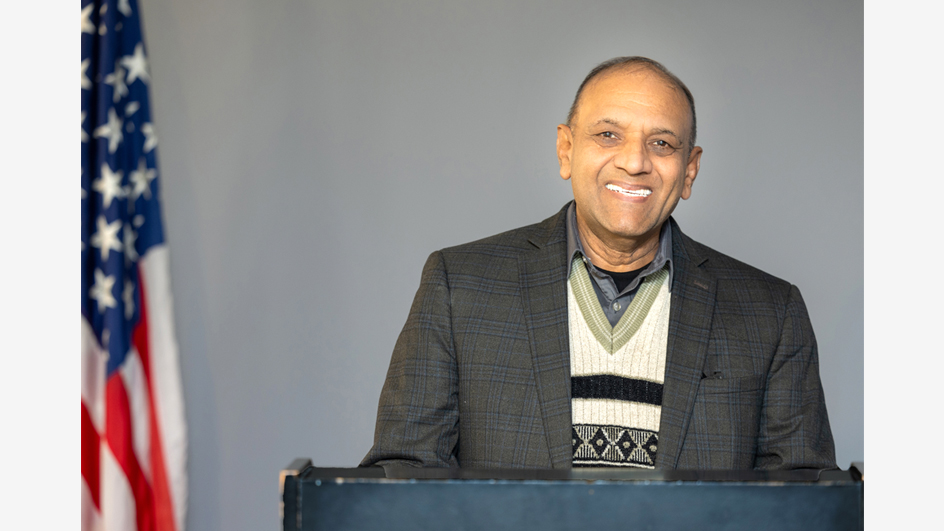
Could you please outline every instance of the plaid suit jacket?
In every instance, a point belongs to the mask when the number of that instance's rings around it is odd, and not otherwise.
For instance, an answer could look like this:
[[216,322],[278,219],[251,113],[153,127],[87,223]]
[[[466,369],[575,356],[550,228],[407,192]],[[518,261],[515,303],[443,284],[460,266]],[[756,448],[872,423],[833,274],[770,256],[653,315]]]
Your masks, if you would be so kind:
[[[565,208],[543,222],[431,254],[423,270],[421,284],[394,350],[379,404],[374,445],[360,465],[387,464],[435,467],[500,468],[570,468],[572,455],[569,341],[566,288],[568,261],[566,255]],[[819,376],[816,343],[806,309],[797,287],[690,240],[671,218],[674,272],[663,398],[656,467],[690,469],[835,468],[834,446]]]

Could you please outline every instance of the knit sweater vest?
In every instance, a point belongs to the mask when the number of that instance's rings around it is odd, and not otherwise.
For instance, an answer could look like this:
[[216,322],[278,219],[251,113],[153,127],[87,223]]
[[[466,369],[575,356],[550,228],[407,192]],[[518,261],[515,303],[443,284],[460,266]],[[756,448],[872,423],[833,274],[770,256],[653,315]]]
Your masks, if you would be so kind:
[[571,368],[573,467],[594,467],[611,466],[653,468],[657,452],[664,377],[670,303],[668,270],[664,269],[645,277],[626,312],[616,326],[612,327],[602,310],[583,261],[577,256],[572,264],[568,287],[568,312]]

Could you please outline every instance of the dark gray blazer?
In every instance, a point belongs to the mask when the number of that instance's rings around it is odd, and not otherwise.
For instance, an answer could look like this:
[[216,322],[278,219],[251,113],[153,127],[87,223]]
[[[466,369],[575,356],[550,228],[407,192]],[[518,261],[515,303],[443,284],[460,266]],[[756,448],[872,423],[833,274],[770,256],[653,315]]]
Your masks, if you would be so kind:
[[[426,262],[417,294],[395,348],[380,399],[374,445],[361,464],[391,464],[436,467],[495,468],[570,468],[572,453],[569,341],[566,287],[568,269],[565,229],[565,208],[543,222],[433,253]],[[815,339],[801,295],[794,286],[689,239],[671,218],[674,270],[663,399],[656,467],[689,469],[834,468],[834,447],[820,381]]]

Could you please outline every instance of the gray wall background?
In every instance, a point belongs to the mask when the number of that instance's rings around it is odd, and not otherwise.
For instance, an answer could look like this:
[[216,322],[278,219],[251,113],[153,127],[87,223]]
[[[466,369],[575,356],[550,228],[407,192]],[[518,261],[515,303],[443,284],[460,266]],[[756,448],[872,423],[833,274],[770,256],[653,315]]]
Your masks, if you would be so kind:
[[296,456],[309,456],[320,466],[355,466],[371,445],[376,404],[392,348],[416,289],[422,264],[431,251],[545,219],[571,197],[569,183],[558,178],[554,135],[584,74],[597,63],[616,55],[645,55],[661,61],[689,84],[699,109],[699,143],[705,151],[691,201],[681,203],[674,216],[690,236],[800,286],[819,340],[822,375],[841,467],[863,457],[863,14],[861,1],[629,1],[357,1],[141,0],[149,54],[154,120],[157,126],[166,233],[169,241],[190,440],[189,528],[203,530],[271,529],[277,524],[278,470]]

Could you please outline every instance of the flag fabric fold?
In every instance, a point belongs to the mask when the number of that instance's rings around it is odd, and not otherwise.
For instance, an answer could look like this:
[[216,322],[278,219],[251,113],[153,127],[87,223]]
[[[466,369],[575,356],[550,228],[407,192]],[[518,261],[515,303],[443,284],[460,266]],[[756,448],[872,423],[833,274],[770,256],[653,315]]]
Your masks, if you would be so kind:
[[159,176],[157,166],[157,139],[150,114],[149,91],[150,75],[136,0],[82,0],[81,20],[82,264],[81,296],[82,306],[81,462],[82,530],[183,531],[187,498],[186,463],[187,440],[177,343],[173,325],[168,253],[164,239],[159,197]]

